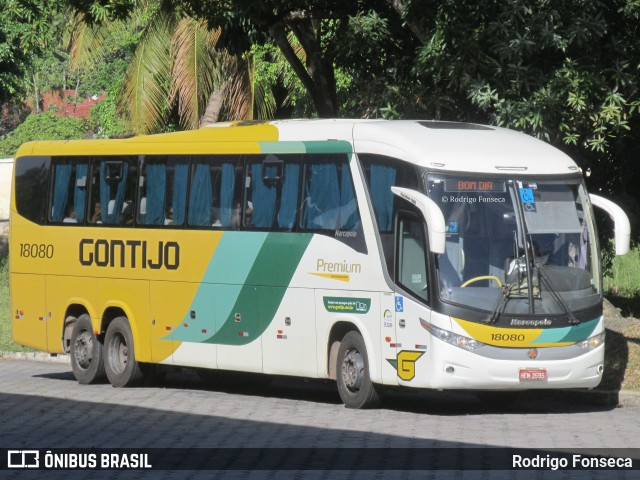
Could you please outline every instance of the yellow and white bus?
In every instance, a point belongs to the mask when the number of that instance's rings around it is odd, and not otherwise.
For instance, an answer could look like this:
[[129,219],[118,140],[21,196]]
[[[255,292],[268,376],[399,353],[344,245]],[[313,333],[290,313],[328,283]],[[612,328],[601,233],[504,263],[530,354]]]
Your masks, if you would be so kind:
[[600,258],[592,205],[604,208],[615,221],[616,252],[623,255],[629,247],[629,223],[623,211],[611,202],[587,193],[578,166],[559,150],[526,135],[495,127],[436,121],[297,120],[262,123],[217,124],[194,131],[122,139],[27,143],[16,154],[10,230],[10,282],[15,342],[51,353],[69,353],[75,378],[88,384],[105,375],[116,388],[139,383],[149,364],[334,379],[343,402],[353,409],[375,405],[386,385],[436,389],[468,389],[485,392],[597,387],[604,371],[604,330]]

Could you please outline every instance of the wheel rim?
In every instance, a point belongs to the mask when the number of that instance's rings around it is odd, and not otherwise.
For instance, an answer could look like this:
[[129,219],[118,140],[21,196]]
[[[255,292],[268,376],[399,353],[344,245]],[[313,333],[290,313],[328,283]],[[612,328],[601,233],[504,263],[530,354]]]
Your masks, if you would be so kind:
[[350,391],[355,392],[359,391],[364,379],[364,359],[358,350],[354,349],[349,349],[345,355],[342,365],[342,378],[345,385]]
[[93,358],[94,350],[94,339],[90,332],[84,330],[77,337],[74,344],[74,351],[75,361],[78,366],[83,369],[88,369]]
[[111,368],[116,374],[120,374],[125,370],[128,360],[128,347],[125,338],[119,334],[115,334],[112,340],[109,349],[109,363]]

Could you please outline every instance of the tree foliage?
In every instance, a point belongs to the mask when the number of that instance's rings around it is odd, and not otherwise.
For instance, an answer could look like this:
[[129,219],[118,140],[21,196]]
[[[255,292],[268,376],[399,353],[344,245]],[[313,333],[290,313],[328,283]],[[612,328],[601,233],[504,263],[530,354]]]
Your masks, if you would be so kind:
[[[220,32],[215,45],[233,55],[252,52],[252,60],[247,63],[249,74],[276,89],[294,105],[289,114],[399,118],[420,117],[488,123],[526,131],[572,154],[587,174],[591,189],[638,200],[636,185],[640,180],[640,94],[640,0],[489,0],[482,2],[467,0],[380,0],[344,2],[333,0],[225,0],[70,0],[70,4],[85,13],[88,23],[126,17],[143,2],[156,5],[157,9],[178,12],[177,21],[189,17],[194,25],[206,25],[207,31]],[[197,111],[193,103],[178,103],[183,112]],[[191,58],[184,53],[177,54],[184,60]],[[259,59],[276,60],[272,65]],[[159,79],[160,70],[151,72]]]
[[3,5],[0,9],[0,103],[19,96],[23,94],[25,72],[29,69],[33,61],[37,59],[52,47],[60,31],[60,18],[57,14],[61,8],[61,2],[57,0],[3,0]]
[[40,114],[32,114],[28,116],[24,122],[0,141],[0,157],[14,157],[16,152],[20,145],[28,141],[41,140],[61,140],[80,139],[84,138],[87,130],[84,120],[58,116],[51,111]]

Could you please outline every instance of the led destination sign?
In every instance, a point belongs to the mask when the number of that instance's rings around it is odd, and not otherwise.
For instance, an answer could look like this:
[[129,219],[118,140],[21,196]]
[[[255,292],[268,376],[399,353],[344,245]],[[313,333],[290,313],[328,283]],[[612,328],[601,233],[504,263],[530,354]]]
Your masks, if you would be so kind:
[[485,180],[472,180],[450,179],[445,179],[445,192],[497,192],[502,193],[506,191],[505,185],[505,181]]

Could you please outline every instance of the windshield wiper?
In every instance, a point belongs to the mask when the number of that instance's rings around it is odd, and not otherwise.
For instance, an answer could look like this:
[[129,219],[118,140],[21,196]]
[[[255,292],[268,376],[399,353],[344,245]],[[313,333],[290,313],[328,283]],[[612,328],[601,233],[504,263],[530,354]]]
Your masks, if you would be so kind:
[[537,268],[538,276],[542,284],[556,303],[560,306],[563,311],[569,318],[568,323],[571,325],[576,325],[580,323],[566,303],[562,297],[554,288],[551,282],[547,276],[542,270],[540,264]]

